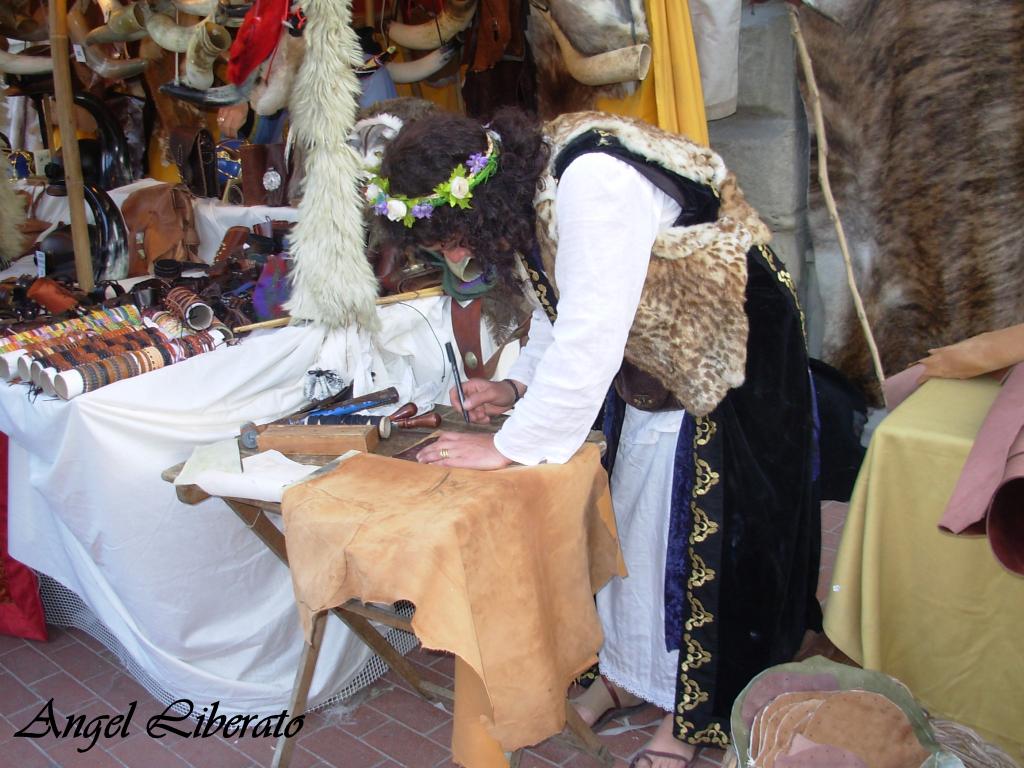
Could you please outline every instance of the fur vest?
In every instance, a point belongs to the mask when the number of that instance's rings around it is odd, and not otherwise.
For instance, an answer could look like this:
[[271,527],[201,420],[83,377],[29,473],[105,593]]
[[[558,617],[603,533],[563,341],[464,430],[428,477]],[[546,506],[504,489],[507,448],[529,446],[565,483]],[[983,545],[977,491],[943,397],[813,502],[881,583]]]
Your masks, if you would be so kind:
[[597,112],[567,113],[546,124],[544,132],[551,146],[551,158],[535,200],[538,240],[543,269],[557,297],[557,287],[554,283],[557,230],[554,201],[557,185],[553,173],[559,154],[574,139],[595,128],[613,135],[626,150],[652,161],[675,174],[711,187],[720,198],[719,217],[712,222],[690,226],[674,226],[662,231],[654,241],[647,277],[625,350],[625,360],[657,378],[690,413],[699,416],[710,413],[731,389],[744,382],[748,324],[744,307],[749,247],[767,244],[771,232],[745,200],[735,180],[717,154],[680,136],[634,119]]

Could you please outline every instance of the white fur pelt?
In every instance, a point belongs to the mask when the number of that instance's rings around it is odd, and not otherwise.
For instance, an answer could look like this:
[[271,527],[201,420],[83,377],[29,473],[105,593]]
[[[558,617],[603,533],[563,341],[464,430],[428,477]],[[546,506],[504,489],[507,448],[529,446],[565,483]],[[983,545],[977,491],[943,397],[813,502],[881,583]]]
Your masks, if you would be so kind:
[[306,0],[304,7],[308,21],[305,32],[307,53],[297,75],[290,105],[294,138],[305,151],[306,169],[305,188],[292,238],[293,288],[287,307],[294,318],[311,320],[332,327],[356,324],[375,330],[378,325],[376,311],[377,283],[364,252],[363,200],[358,190],[359,157],[345,142],[355,122],[360,90],[354,68],[362,62],[361,49],[351,23],[351,3],[334,0]]
[[260,82],[255,87],[250,98],[250,105],[257,115],[266,116],[273,115],[288,104],[288,97],[295,85],[296,76],[304,58],[306,45],[305,36],[293,36],[283,27],[276,52],[265,64]]
[[[22,255],[25,239],[20,228],[26,217],[24,199],[17,194],[12,184],[0,174],[0,268],[6,269],[12,261]],[[6,103],[6,97],[0,91],[0,107]]]

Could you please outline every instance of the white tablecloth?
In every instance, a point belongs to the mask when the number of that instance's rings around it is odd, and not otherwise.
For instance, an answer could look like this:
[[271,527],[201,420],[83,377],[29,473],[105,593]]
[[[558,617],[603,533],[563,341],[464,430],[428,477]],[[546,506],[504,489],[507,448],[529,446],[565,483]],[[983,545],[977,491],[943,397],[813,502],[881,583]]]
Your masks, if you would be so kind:
[[[328,334],[318,327],[292,327],[254,334],[235,347],[223,349],[101,389],[68,402],[40,398],[31,402],[23,385],[0,387],[0,430],[10,435],[10,547],[13,557],[54,578],[78,594],[153,679],[176,696],[204,702],[220,700],[222,709],[248,713],[279,711],[287,705],[302,642],[289,573],[219,499],[188,507],[177,500],[173,486],[160,479],[162,470],[186,459],[195,445],[233,437],[245,421],[266,422],[301,406],[304,375],[314,367],[337,369],[355,380],[356,395],[395,384],[406,399],[446,402],[451,379],[444,366],[443,342],[452,339],[448,299],[425,299],[380,309],[384,329],[373,344],[364,333],[351,328]],[[369,651],[337,621],[331,621],[309,699],[315,705],[343,689],[369,659]]]
[[[297,220],[298,210],[290,207],[244,206],[232,206],[210,198],[194,198],[194,204],[196,229],[200,240],[199,259],[206,263],[212,263],[224,234],[230,226],[240,225],[251,227],[268,219],[291,221]],[[34,208],[36,217],[55,225],[59,222],[69,223],[70,219],[68,198],[46,195],[40,186],[21,181],[17,185],[19,189],[28,190],[40,198]],[[132,192],[162,182],[147,178],[107,192],[119,209]],[[91,223],[91,214],[86,206],[87,218]]]

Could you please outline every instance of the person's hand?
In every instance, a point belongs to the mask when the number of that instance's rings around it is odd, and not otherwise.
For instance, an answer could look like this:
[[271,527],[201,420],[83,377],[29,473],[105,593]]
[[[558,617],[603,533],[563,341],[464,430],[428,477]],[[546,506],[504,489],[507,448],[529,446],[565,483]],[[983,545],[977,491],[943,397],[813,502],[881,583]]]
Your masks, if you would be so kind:
[[438,440],[420,450],[417,456],[417,462],[434,464],[442,466],[486,470],[501,469],[514,463],[495,448],[493,434],[442,432]]
[[[526,385],[518,382],[502,381],[493,381],[475,378],[463,383],[466,410],[472,423],[490,423],[490,418],[508,410],[518,400],[512,388],[514,383],[520,397],[525,393]],[[454,386],[450,391],[450,400],[453,407],[457,412],[462,413],[457,390]]]
[[223,107],[218,110],[217,121],[221,139],[228,138],[236,138],[240,129],[245,122],[248,115],[249,106],[247,102],[240,102],[239,104]]

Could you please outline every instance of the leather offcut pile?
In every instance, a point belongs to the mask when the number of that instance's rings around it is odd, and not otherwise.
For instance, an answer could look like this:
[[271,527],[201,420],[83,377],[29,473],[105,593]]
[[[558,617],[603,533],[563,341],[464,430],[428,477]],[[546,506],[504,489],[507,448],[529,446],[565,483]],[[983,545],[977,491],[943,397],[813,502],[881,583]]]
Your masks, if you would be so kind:
[[737,700],[733,710],[734,735],[740,763],[753,768],[924,768],[962,765],[958,759],[942,752],[932,735],[925,714],[897,681],[875,672],[851,668],[816,658],[807,663],[781,665],[768,670],[754,679]]

